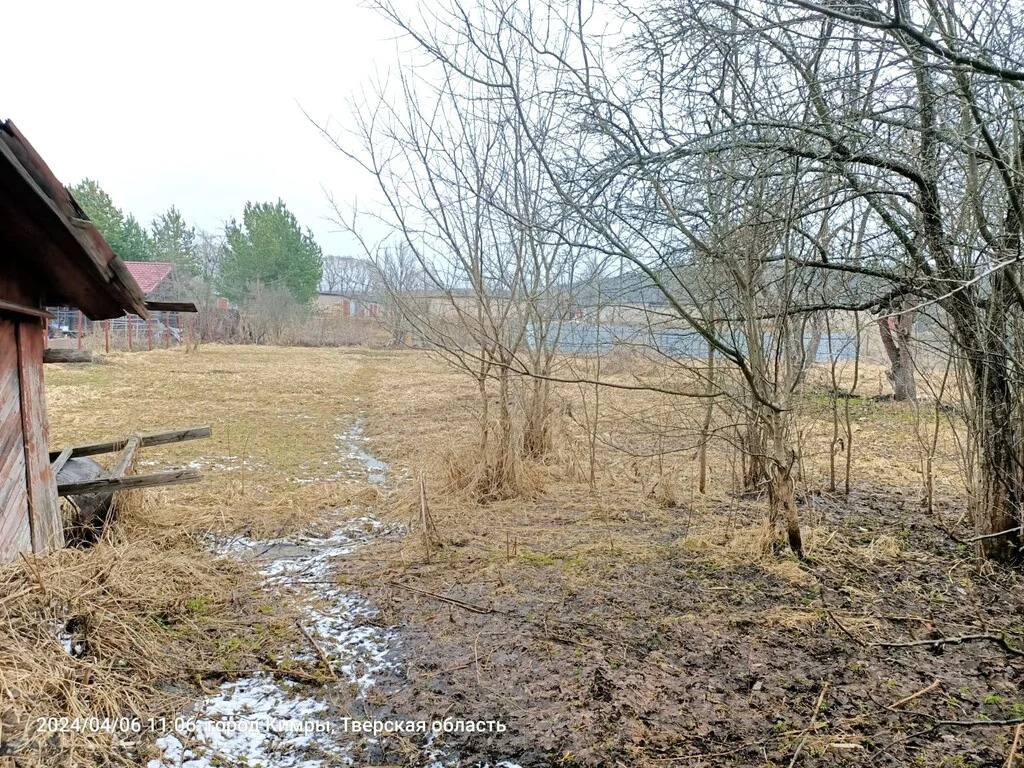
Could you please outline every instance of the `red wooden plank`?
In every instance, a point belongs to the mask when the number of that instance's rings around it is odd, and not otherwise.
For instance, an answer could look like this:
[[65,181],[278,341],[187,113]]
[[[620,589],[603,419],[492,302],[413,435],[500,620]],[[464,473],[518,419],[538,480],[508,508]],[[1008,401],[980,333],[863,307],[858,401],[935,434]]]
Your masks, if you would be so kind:
[[31,544],[21,419],[17,345],[15,323],[6,319],[0,319],[0,399],[0,562],[6,562],[16,557],[19,552],[31,551]]
[[17,339],[25,457],[32,545],[35,552],[43,552],[64,546],[63,530],[55,481],[48,456],[48,425],[45,407],[45,391],[43,377],[43,338],[36,323],[21,322],[17,326]]

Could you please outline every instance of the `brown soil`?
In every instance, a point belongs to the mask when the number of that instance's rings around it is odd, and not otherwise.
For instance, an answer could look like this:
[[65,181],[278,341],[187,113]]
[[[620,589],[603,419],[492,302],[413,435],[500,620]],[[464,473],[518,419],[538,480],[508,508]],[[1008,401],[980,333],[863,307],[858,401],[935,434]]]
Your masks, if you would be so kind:
[[[857,412],[861,443],[875,445],[856,466],[852,494],[811,492],[800,500],[809,562],[758,553],[764,499],[735,497],[719,488],[706,498],[693,495],[669,508],[627,493],[625,481],[606,483],[591,494],[585,484],[556,478],[538,498],[480,506],[438,497],[430,505],[445,544],[426,562],[410,480],[398,487],[392,508],[414,526],[403,542],[385,542],[348,567],[402,633],[407,674],[383,684],[384,712],[396,717],[503,720],[507,733],[446,735],[445,741],[466,765],[505,759],[526,766],[813,766],[836,765],[1005,766],[1024,762],[1012,752],[1024,708],[1024,583],[1019,574],[977,566],[968,548],[940,529],[963,511],[952,476],[936,480],[942,495],[937,516],[922,512],[920,486],[893,484],[893,478],[913,477],[913,433],[901,404],[863,402]],[[398,465],[439,475],[437,435],[453,422],[452,407],[471,407],[470,395],[438,368],[412,369],[406,364],[378,392],[385,409],[368,423],[378,447]],[[823,458],[808,449],[810,489],[823,486]],[[414,397],[387,397],[403,385]],[[903,648],[880,644],[937,641]],[[434,381],[428,395],[417,376]],[[938,461],[955,461],[940,446]]]

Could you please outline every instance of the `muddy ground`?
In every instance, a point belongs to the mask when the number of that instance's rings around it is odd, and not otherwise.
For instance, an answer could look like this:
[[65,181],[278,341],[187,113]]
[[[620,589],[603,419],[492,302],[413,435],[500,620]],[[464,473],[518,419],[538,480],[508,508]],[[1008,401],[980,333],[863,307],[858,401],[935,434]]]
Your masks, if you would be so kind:
[[[383,683],[380,690],[394,715],[504,720],[509,732],[449,738],[467,762],[510,758],[524,766],[801,765],[1005,766],[1018,723],[1024,722],[1023,592],[1020,576],[1004,572],[980,573],[966,558],[967,552],[916,511],[911,491],[860,490],[847,499],[816,499],[822,524],[844,540],[851,554],[783,568],[724,563],[690,547],[684,509],[676,525],[647,531],[650,553],[615,552],[613,534],[603,555],[595,555],[591,540],[572,534],[577,510],[537,508],[547,524],[563,533],[555,550],[508,557],[504,540],[487,554],[486,578],[469,582],[465,553],[457,562],[385,570],[362,576],[377,605],[401,627],[408,676]],[[889,647],[879,645],[955,638],[985,635],[962,643]],[[875,554],[872,544],[895,532],[900,551]],[[624,520],[618,523],[634,541],[641,523]],[[432,597],[394,586],[394,581],[441,596]],[[898,702],[924,689],[930,690],[904,703]]]

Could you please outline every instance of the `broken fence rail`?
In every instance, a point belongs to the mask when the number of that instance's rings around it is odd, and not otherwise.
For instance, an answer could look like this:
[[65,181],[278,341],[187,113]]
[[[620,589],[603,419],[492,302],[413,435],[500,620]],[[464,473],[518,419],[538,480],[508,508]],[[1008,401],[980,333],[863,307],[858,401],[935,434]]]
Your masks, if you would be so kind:
[[201,481],[200,471],[193,469],[181,469],[141,475],[100,478],[91,481],[68,483],[58,485],[58,495],[66,496],[100,492],[113,492],[158,486],[162,486]]
[[[139,436],[139,448],[163,445],[190,440],[206,438],[212,436],[212,428],[208,426],[200,426],[183,429],[149,434]],[[84,444],[70,447],[71,452],[68,458],[74,458],[115,452],[124,448],[131,439],[131,436],[108,441]],[[57,460],[67,449],[60,451],[51,451],[49,455],[51,463]]]
[[120,451],[119,455],[110,476],[80,482],[58,483],[57,490],[59,496],[68,496],[100,492],[110,492],[195,482],[202,478],[196,469],[179,469],[140,475],[125,475],[137,451],[143,447],[163,445],[212,436],[211,426],[199,426],[183,429],[126,437],[108,441],[69,446],[59,451],[50,451],[51,468],[56,478],[69,459]]

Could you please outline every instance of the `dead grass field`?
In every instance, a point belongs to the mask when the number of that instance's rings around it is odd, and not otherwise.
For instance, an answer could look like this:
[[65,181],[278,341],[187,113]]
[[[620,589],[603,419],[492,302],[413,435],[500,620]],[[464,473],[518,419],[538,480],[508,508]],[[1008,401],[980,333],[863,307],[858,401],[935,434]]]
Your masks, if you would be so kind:
[[[723,441],[711,446],[708,494],[698,494],[692,435],[679,428],[694,416],[676,397],[609,391],[603,392],[594,489],[588,484],[584,389],[558,386],[555,453],[529,469],[536,491],[531,497],[482,505],[439,492],[448,471],[471,451],[474,384],[424,352],[207,346],[192,355],[180,350],[111,355],[100,365],[46,367],[52,446],[167,428],[212,424],[213,439],[141,451],[140,461],[201,467],[203,483],[151,492],[129,506],[121,523],[97,549],[29,559],[0,570],[0,614],[10,630],[0,642],[0,713],[7,734],[37,715],[134,712],[145,717],[175,712],[194,690],[254,667],[269,668],[294,638],[288,607],[267,603],[250,572],[209,556],[203,534],[213,531],[273,536],[304,528],[326,511],[358,503],[408,527],[408,535],[383,539],[342,565],[347,582],[358,585],[402,631],[407,675],[378,683],[379,712],[397,717],[503,719],[509,732],[452,738],[466,762],[509,758],[524,766],[1011,765],[1015,728],[1024,716],[1024,658],[990,638],[935,646],[885,647],[876,644],[973,635],[1004,636],[1010,649],[1024,646],[1024,594],[1017,574],[980,569],[935,523],[965,535],[956,435],[947,420],[940,421],[935,459],[937,518],[921,512],[921,443],[931,443],[932,408],[858,399],[849,402],[854,429],[851,494],[829,490],[833,406],[822,370],[801,407],[802,478],[800,500],[809,563],[762,554],[759,539],[764,499],[732,493],[736,459]],[[375,453],[393,465],[388,493],[332,476],[337,433],[361,417]],[[101,735],[77,735],[57,744],[33,743],[34,765],[91,764],[96,757],[125,766],[137,758]],[[421,472],[439,536],[428,563],[418,520]],[[90,652],[71,658],[53,632],[69,620]],[[610,374],[631,381],[632,362],[609,361]],[[865,395],[874,395],[875,370],[861,371]]]
[[[364,485],[338,482],[336,434],[353,422],[373,384],[372,355],[355,352],[212,346],[187,355],[182,349],[113,354],[94,366],[47,365],[47,393],[52,447],[176,427],[211,424],[212,439],[141,450],[139,465],[198,466],[205,477],[201,483],[133,494],[118,524],[94,550],[67,550],[51,557],[32,557],[0,569],[0,614],[7,629],[0,637],[0,714],[4,741],[18,756],[0,758],[18,765],[137,765],[141,756],[123,746],[123,734],[71,731],[49,739],[36,733],[37,717],[174,718],[198,691],[255,669],[272,669],[297,641],[291,607],[268,601],[253,571],[227,560],[213,560],[205,536],[211,532],[269,536],[297,531],[327,510],[376,499],[376,491]],[[289,668],[288,679],[317,678],[318,671]],[[77,649],[69,655],[64,642]]]
[[[459,749],[481,760],[510,754],[523,765],[736,766],[817,765],[1008,765],[1017,724],[1024,718],[1023,597],[1018,575],[976,568],[968,553],[939,527],[970,535],[964,525],[964,491],[958,472],[960,423],[941,412],[935,433],[935,407],[872,400],[882,369],[868,365],[859,372],[865,398],[848,401],[854,439],[837,450],[838,490],[829,491],[833,428],[829,370],[815,369],[798,420],[803,457],[800,503],[809,563],[763,554],[759,543],[765,499],[734,494],[735,454],[721,439],[709,451],[710,477],[706,495],[699,494],[691,424],[699,405],[675,397],[607,390],[602,393],[596,488],[586,483],[585,389],[566,385],[557,390],[560,418],[552,461],[531,468],[542,490],[532,498],[479,506],[434,493],[430,510],[445,545],[426,562],[424,542],[416,527],[416,488],[411,479],[389,501],[413,528],[411,536],[380,547],[389,569],[376,588],[376,600],[400,619],[416,650],[410,664],[411,689],[396,686],[391,695],[401,711],[499,716],[513,724],[506,739],[467,738]],[[425,355],[383,357],[368,425],[378,453],[436,488],[470,442],[476,394],[473,384]],[[934,516],[922,511],[924,453],[934,440]],[[892,648],[876,644],[990,634],[968,643]],[[637,381],[634,361],[611,360],[604,371],[621,381]],[[846,450],[853,449],[850,495],[843,493],[843,467]],[[436,595],[474,605],[486,613],[454,608]],[[850,387],[851,370],[840,370],[838,383]],[[391,586],[398,580],[436,597]],[[1003,632],[1014,651],[998,646]]]

